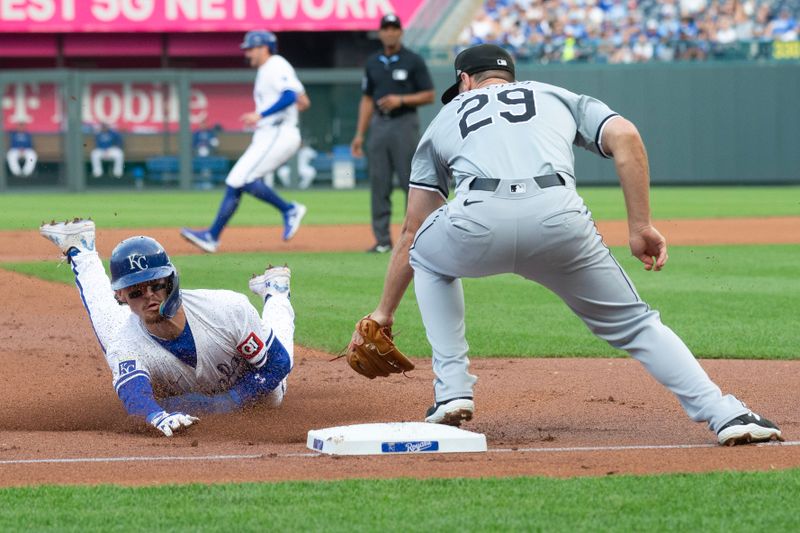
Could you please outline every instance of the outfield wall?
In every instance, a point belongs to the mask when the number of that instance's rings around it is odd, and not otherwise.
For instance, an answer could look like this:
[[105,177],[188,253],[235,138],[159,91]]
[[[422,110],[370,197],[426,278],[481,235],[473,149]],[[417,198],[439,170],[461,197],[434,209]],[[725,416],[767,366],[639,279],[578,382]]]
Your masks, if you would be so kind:
[[[800,122],[800,63],[753,63],[705,62],[606,66],[584,65],[523,66],[517,74],[517,79],[533,79],[562,86],[572,91],[597,97],[637,125],[648,149],[653,183],[663,184],[800,183],[800,146],[796,137]],[[613,164],[578,148],[576,163],[578,177],[581,183],[611,183],[616,181]],[[452,70],[435,69],[433,73],[438,90],[449,85],[455,77]]]
[[[197,177],[192,175],[191,134],[203,118],[225,126],[220,155],[232,164],[249,142],[249,133],[237,130],[238,116],[251,105],[250,95],[253,73],[249,70],[222,71],[162,70],[79,71],[75,70],[7,71],[0,73],[0,92],[3,96],[4,131],[18,120],[27,121],[40,155],[40,171],[31,179],[14,179],[0,166],[0,190],[46,186],[63,187],[78,191],[97,186],[130,186],[148,174],[147,159],[164,155],[176,160],[173,179],[166,185],[190,189]],[[600,98],[639,127],[649,151],[653,184],[800,184],[800,153],[794,135],[800,123],[800,62],[708,62],[605,66],[587,65],[522,66],[518,79],[536,79]],[[322,69],[298,71],[314,104],[302,117],[303,139],[320,152],[330,152],[334,146],[348,145],[354,132],[360,89],[361,69]],[[126,141],[126,176],[121,180],[108,182],[87,179],[87,156],[93,142],[87,126],[103,121],[115,122],[120,128]],[[576,171],[581,184],[615,184],[614,163],[578,149]],[[437,103],[420,110],[423,126],[441,109],[438,96],[455,78],[451,68],[433,67]],[[0,132],[0,153],[6,155],[7,131]]]

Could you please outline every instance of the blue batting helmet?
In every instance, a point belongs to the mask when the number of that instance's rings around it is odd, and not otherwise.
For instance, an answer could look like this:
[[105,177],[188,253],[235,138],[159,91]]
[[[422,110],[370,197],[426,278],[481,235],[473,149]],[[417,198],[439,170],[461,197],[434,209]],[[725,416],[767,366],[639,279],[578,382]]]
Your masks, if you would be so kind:
[[154,239],[144,236],[138,236],[123,240],[113,249],[110,260],[111,280],[111,288],[116,291],[128,287],[157,279],[168,278],[168,296],[160,306],[160,314],[168,318],[173,317],[181,303],[177,270],[171,262],[164,248]]
[[254,30],[245,34],[243,41],[240,46],[241,49],[245,50],[256,47],[263,46],[267,46],[271,53],[273,54],[277,52],[277,38],[274,33],[263,29],[261,30]]

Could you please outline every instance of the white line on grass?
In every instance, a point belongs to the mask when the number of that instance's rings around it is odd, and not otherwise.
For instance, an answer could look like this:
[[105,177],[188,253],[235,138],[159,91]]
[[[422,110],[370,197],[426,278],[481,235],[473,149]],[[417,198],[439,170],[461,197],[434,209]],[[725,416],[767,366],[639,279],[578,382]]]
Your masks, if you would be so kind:
[[[268,456],[281,458],[300,457],[317,457],[325,454],[313,452],[296,453],[270,454],[185,456],[145,456],[111,457],[57,458],[0,460],[0,465],[40,464],[49,463],[87,463],[120,462],[184,461],[220,461],[261,459]],[[532,447],[500,448],[492,448],[487,451],[493,453],[544,453],[614,451],[685,449],[717,448],[718,444],[687,444],[685,445],[637,445],[615,446],[569,447],[536,448]],[[750,446],[767,447],[800,446],[800,441],[787,441],[782,443],[774,442],[753,444]],[[426,452],[419,455],[427,455]]]

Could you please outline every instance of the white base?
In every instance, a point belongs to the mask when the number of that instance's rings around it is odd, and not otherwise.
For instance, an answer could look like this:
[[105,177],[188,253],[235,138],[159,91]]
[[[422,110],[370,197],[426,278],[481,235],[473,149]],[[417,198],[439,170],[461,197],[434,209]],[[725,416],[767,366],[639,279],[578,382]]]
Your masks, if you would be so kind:
[[379,423],[342,426],[308,431],[307,448],[330,455],[386,455],[424,453],[485,452],[487,448],[485,435],[445,425],[420,422],[404,422],[400,423]]

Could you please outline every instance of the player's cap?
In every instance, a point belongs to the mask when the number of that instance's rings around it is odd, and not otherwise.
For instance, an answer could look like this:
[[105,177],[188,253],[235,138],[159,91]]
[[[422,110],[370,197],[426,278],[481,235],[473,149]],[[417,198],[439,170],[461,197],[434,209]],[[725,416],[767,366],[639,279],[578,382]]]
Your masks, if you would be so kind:
[[454,62],[456,77],[456,82],[442,94],[441,99],[443,104],[449,103],[458,93],[460,78],[460,74],[463,72],[470,75],[489,70],[503,70],[515,75],[515,68],[513,59],[507,51],[499,46],[491,44],[482,44],[464,50],[457,55]]
[[385,15],[381,18],[380,25],[380,29],[384,29],[384,28],[392,26],[402,30],[402,25],[400,19],[394,13],[390,13]]

